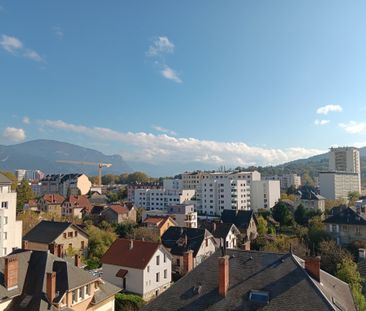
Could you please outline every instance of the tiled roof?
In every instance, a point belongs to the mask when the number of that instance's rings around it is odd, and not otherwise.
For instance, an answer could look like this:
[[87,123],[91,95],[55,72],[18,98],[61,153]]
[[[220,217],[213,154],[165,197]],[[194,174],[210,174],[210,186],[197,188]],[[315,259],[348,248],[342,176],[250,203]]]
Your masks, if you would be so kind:
[[336,224],[340,224],[361,225],[366,225],[366,216],[362,214],[363,213],[359,214],[352,208],[348,208],[341,210],[337,213],[331,216],[330,216],[324,220],[324,223]]
[[57,194],[45,194],[43,197],[43,198],[47,203],[52,204],[62,204],[64,202],[65,198],[61,195],[56,193]]
[[132,249],[130,246],[131,240],[125,239],[117,239],[110,247],[107,251],[103,256],[101,260],[103,264],[108,264],[132,268],[141,269],[145,269],[148,263],[159,247],[161,247],[161,244],[155,242],[136,240],[132,240],[133,245]]
[[221,238],[225,239],[233,227],[233,230],[237,232],[238,234],[240,233],[238,229],[235,225],[236,224],[226,223],[214,223],[216,224],[210,223],[205,223],[204,226],[208,231],[210,231],[215,238]]
[[128,208],[119,204],[113,204],[108,207],[116,213],[119,214],[128,214],[129,210]]
[[[158,310],[162,311],[179,310],[189,311],[204,310],[242,310],[249,311],[254,310],[287,311],[313,311],[338,310],[356,311],[349,285],[321,270],[321,284],[310,277],[303,267],[301,261],[292,254],[283,254],[236,250],[226,250],[229,257],[229,287],[226,297],[221,297],[218,292],[218,259],[221,255],[220,251],[216,252],[147,305],[141,310],[146,311]],[[268,292],[269,296],[269,303],[260,304],[249,300],[249,293],[253,290]]]
[[254,212],[251,210],[244,210],[240,211],[232,210],[226,210],[226,209],[222,212],[221,219],[223,223],[228,223],[235,224],[238,229],[245,229],[248,227],[251,220],[254,216]]
[[[5,310],[14,311],[22,310],[33,311],[59,310],[48,302],[46,295],[46,285],[45,276],[47,272],[56,272],[56,292],[58,295],[53,302],[57,303],[64,296],[65,292],[97,280],[101,283],[107,284],[108,290],[100,293],[102,300],[107,299],[120,291],[120,288],[114,286],[99,279],[94,277],[87,272],[68,263],[62,259],[47,252],[39,251],[27,251],[19,250],[10,256],[17,256],[18,262],[18,288],[8,291],[4,285],[4,278],[0,279],[0,298],[2,301],[9,298],[13,298]],[[3,276],[4,270],[5,256],[0,259],[0,272]]]
[[183,256],[184,252],[191,250],[193,251],[193,255],[195,258],[205,238],[213,238],[211,233],[205,229],[197,228],[193,228],[179,227],[175,226],[173,227],[169,227],[167,231],[166,230],[161,239],[162,239],[162,243],[165,247],[169,249],[171,254],[179,256]]
[[63,222],[49,221],[43,220],[38,224],[23,237],[23,240],[28,241],[49,244],[55,241],[68,227],[73,226],[77,230],[87,235],[82,229],[75,225],[69,222]]
[[92,208],[92,206],[89,200],[86,196],[82,195],[70,195],[70,197],[64,202],[69,202],[73,208],[82,208],[86,210],[88,212],[90,212]]

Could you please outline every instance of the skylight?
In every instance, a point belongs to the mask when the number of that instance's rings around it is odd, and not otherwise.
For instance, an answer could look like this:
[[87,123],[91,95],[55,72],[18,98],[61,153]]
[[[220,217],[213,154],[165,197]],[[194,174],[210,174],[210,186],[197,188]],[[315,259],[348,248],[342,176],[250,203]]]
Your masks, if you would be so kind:
[[249,294],[249,301],[258,303],[267,304],[269,303],[269,292],[265,291],[255,290],[251,290]]

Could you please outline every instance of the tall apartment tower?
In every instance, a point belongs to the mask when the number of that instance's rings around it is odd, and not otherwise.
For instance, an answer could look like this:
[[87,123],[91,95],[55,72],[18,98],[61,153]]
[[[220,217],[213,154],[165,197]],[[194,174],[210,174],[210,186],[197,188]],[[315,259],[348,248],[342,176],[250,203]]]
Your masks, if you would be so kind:
[[331,148],[329,155],[329,171],[336,171],[354,173],[361,174],[360,163],[360,153],[358,149],[354,147],[339,147],[337,148]]

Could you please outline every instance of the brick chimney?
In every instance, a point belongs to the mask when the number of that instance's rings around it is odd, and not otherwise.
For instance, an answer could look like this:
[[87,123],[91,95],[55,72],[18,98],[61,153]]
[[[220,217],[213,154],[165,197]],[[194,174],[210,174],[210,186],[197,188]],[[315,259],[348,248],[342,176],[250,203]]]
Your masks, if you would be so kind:
[[219,257],[219,292],[220,296],[225,297],[226,297],[229,285],[229,256],[226,255],[222,257]]
[[248,241],[244,243],[243,246],[243,250],[248,251],[252,250],[251,249],[251,245],[250,241]]
[[318,257],[310,257],[306,258],[305,263],[305,268],[309,275],[317,281],[320,282],[320,260],[321,260],[320,256],[316,256]]
[[22,243],[22,248],[26,250],[30,249],[29,248],[29,242],[25,240],[23,240]]
[[81,255],[75,254],[74,259],[74,263],[76,267],[80,267],[81,263],[80,256]]
[[52,303],[56,295],[56,272],[47,272],[46,277],[46,293],[49,300]]
[[18,284],[18,258],[15,256],[8,256],[10,257],[5,257],[4,278],[5,287],[9,290],[12,289],[17,288]]
[[193,269],[193,251],[191,250],[187,250],[183,255],[183,274],[185,274],[189,272]]
[[65,257],[64,256],[63,248],[63,244],[58,244],[57,247],[57,253],[56,255],[61,258]]

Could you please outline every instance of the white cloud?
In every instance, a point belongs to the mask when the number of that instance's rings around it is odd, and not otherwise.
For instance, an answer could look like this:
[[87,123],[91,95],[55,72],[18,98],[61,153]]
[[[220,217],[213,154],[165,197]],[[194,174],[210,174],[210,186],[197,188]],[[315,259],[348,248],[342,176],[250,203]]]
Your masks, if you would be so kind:
[[330,112],[340,112],[344,109],[339,105],[326,105],[317,109],[316,112],[318,114],[322,114],[326,115]]
[[331,120],[320,120],[316,119],[314,122],[315,125],[320,125],[320,126],[328,124],[330,121]]
[[148,51],[146,53],[147,56],[152,57],[160,56],[162,54],[169,53],[173,53],[174,51],[175,46],[166,36],[162,36],[155,39],[149,47]]
[[201,140],[193,138],[178,138],[165,134],[155,135],[150,133],[140,132],[136,133],[132,132],[119,132],[108,128],[94,127],[88,127],[81,125],[70,124],[60,120],[46,120],[41,123],[47,127],[82,134],[95,140],[110,141],[116,143],[121,143],[121,148],[125,148],[122,154],[127,160],[136,161],[141,161],[155,163],[188,163],[193,161],[200,162],[204,162],[208,164],[223,164],[234,167],[238,166],[257,165],[265,165],[276,164],[311,156],[325,152],[325,150],[300,148],[300,147],[281,149],[250,146],[242,142],[223,142],[208,140]]
[[157,131],[168,134],[174,136],[176,136],[177,133],[174,131],[157,125],[154,125],[153,128],[154,129]]
[[55,35],[60,39],[62,39],[64,37],[64,33],[60,26],[54,26],[52,29]]
[[44,62],[44,60],[36,51],[28,49],[27,48],[23,54],[24,57],[32,60],[38,62]]
[[22,121],[23,123],[28,125],[29,123],[30,125],[30,118],[28,116],[24,116],[22,119]]
[[340,123],[339,126],[344,129],[347,133],[355,134],[366,133],[366,124],[365,122],[361,122],[351,121],[347,123]]
[[11,141],[18,142],[24,141],[26,137],[25,132],[24,130],[19,128],[7,127],[4,131],[2,136]]
[[0,45],[1,47],[8,52],[13,53],[18,50],[21,49],[22,49],[23,45],[21,41],[18,38],[10,36],[4,35],[1,36]]
[[178,83],[182,83],[182,81],[176,72],[171,68],[166,65],[165,65],[163,69],[161,71],[162,76],[167,79],[174,81]]

